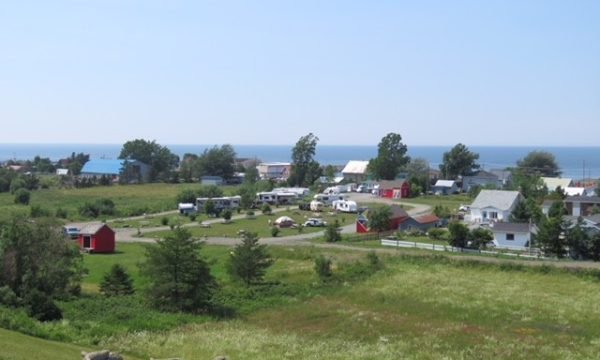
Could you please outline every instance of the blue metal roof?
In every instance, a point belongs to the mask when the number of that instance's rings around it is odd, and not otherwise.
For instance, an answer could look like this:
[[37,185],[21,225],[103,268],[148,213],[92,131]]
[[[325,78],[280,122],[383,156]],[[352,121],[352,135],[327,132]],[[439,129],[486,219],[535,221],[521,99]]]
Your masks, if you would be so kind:
[[81,171],[81,173],[86,174],[96,174],[119,175],[123,167],[125,160],[119,159],[115,160],[100,159],[96,160],[90,160],[86,162]]

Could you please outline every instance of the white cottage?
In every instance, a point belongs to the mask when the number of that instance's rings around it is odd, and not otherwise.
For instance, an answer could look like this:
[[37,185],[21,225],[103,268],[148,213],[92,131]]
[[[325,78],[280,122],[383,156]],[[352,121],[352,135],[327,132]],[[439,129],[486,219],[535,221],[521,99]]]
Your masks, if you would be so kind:
[[493,242],[496,247],[501,248],[520,250],[523,250],[529,247],[531,242],[532,234],[535,234],[536,230],[535,226],[527,223],[503,223],[499,222],[494,224],[490,227],[494,237]]
[[510,215],[516,206],[522,199],[522,197],[518,191],[486,190],[481,190],[481,191],[473,203],[470,208],[470,222],[476,223],[507,222],[509,219]]

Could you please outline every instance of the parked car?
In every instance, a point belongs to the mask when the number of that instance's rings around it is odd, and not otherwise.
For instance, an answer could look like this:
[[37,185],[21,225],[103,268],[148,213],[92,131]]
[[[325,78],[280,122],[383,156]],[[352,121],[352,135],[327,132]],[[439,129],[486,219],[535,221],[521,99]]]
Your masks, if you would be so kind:
[[66,237],[71,238],[69,239],[74,239],[78,238],[80,230],[76,227],[63,227],[63,231]]
[[322,227],[327,225],[328,224],[324,221],[320,219],[316,218],[309,218],[303,225],[306,227]]

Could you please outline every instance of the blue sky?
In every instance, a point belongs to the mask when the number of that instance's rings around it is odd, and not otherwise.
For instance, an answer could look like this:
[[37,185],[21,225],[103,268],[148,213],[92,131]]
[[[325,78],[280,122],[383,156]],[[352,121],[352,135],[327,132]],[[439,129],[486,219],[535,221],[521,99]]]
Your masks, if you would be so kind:
[[2,143],[120,143],[133,138],[155,139],[163,144],[290,144],[309,131],[319,136],[321,144],[376,144],[387,132],[400,132],[408,145],[447,145],[463,142],[470,145],[599,145],[600,120],[600,0],[438,1],[141,1],[119,0],[89,1],[20,1],[0,2],[0,118],[3,125],[0,137]]

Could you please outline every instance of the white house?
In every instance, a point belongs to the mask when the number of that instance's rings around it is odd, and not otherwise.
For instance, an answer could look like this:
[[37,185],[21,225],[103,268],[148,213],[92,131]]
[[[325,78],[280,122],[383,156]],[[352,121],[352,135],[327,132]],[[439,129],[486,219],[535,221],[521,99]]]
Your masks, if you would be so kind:
[[530,246],[532,235],[536,233],[536,229],[535,226],[528,223],[505,223],[499,222],[493,224],[490,228],[494,236],[493,243],[498,248],[503,248],[520,250],[524,250]]
[[559,178],[543,177],[541,178],[549,193],[554,191],[560,186],[563,190],[573,185],[573,183],[572,179],[568,178]]
[[256,166],[258,171],[260,179],[287,180],[290,175],[291,171],[291,163],[287,162],[271,162],[267,163],[262,163]]
[[360,161],[351,160],[347,164],[342,171],[343,178],[347,180],[357,182],[361,182],[367,180],[367,173],[368,175],[367,168],[370,161]]
[[438,180],[432,188],[432,192],[437,195],[447,195],[452,194],[458,192],[458,187],[456,183],[456,181],[450,180]]
[[522,199],[522,197],[518,191],[486,190],[482,190],[470,207],[470,221],[476,223],[504,222],[508,221],[510,215],[515,207]]

